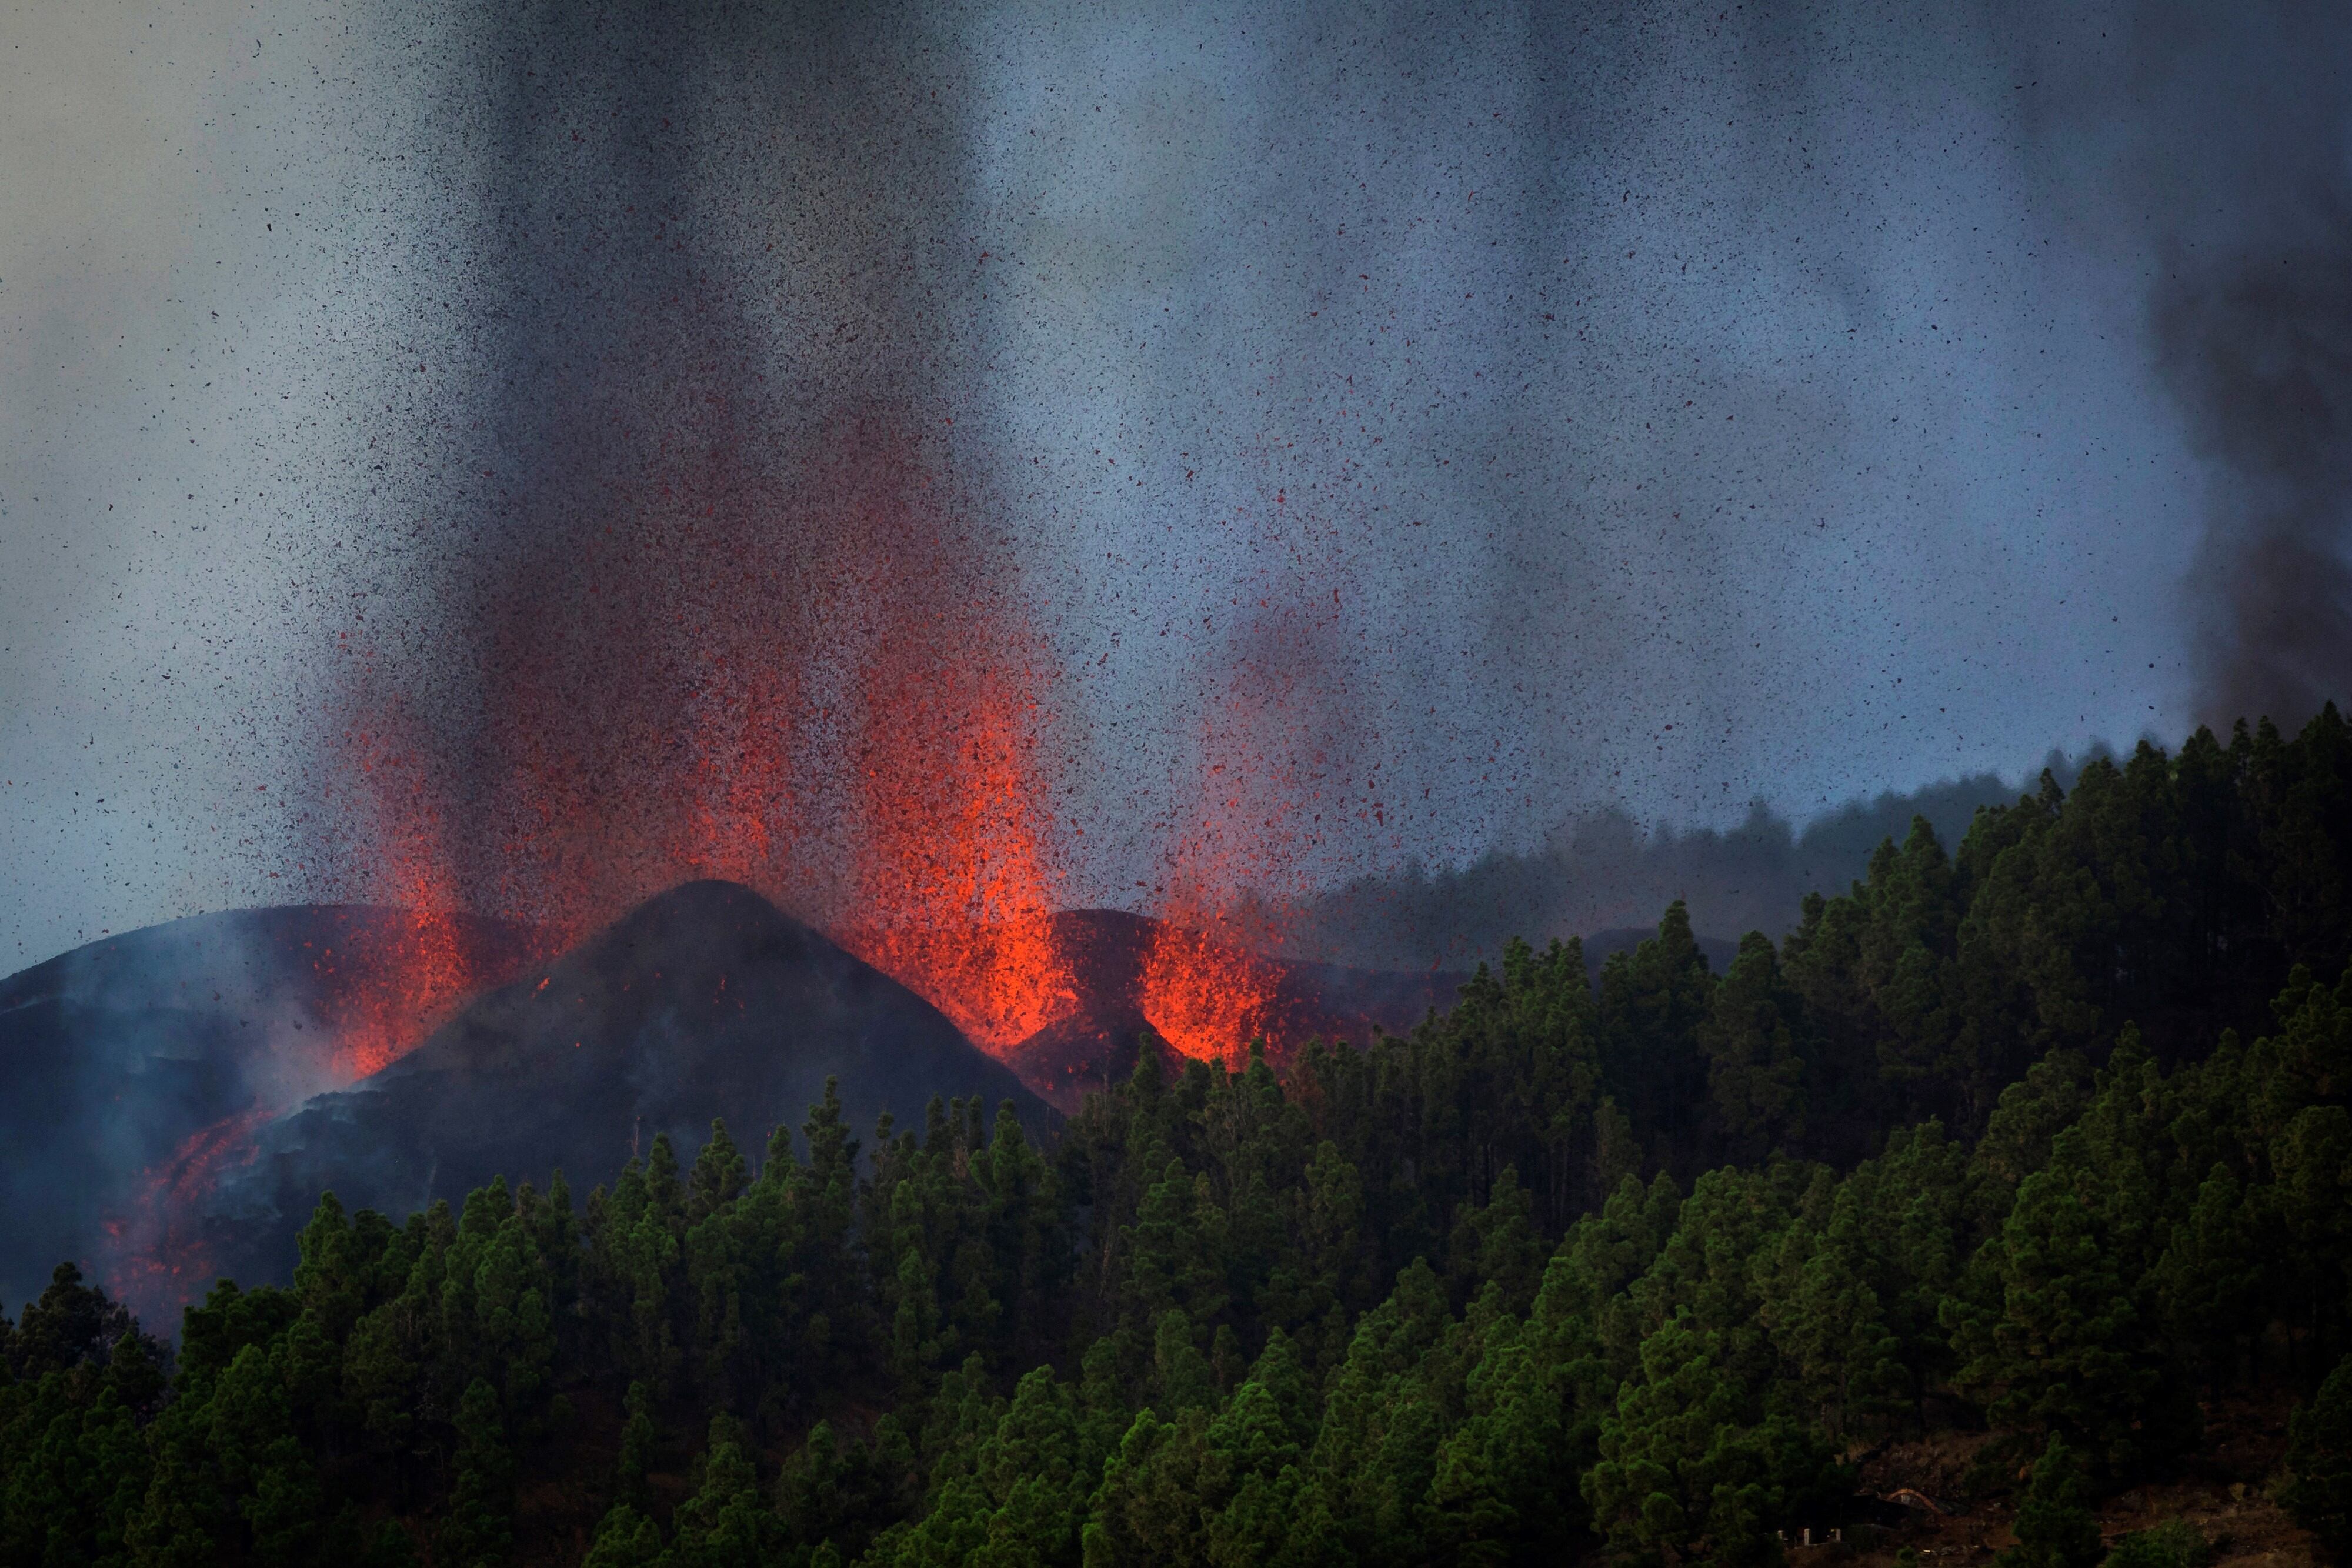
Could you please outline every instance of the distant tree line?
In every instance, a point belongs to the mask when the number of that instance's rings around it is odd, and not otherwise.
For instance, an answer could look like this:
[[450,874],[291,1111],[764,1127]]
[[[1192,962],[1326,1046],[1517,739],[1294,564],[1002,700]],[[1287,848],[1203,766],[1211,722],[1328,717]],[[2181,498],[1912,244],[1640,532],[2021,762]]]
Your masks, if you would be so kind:
[[[2284,1389],[2300,1397],[2279,1496],[2332,1549],[2352,1547],[2352,736],[2332,708],[2291,741],[2266,727],[2087,766],[2074,784],[1981,812],[1954,854],[1922,823],[1844,896],[1811,899],[1781,943],[1751,933],[1724,975],[1710,973],[1680,906],[1591,984],[1577,945],[1520,946],[1408,1037],[1169,1076],[1151,1052],[1043,1146],[977,1101],[932,1104],[918,1129],[883,1122],[862,1148],[832,1096],[752,1159],[720,1125],[683,1169],[667,1139],[576,1205],[562,1173],[394,1220],[321,1198],[288,1289],[217,1286],[166,1348],[68,1266],[0,1337],[0,1564],[699,1565],[1540,1563],[1568,1554],[1649,1565],[1777,1563],[1782,1531],[1854,1518],[1854,1464],[1875,1446],[1954,1427],[1989,1433],[1971,1487],[2017,1494],[2017,1568],[2089,1568],[2104,1555],[2092,1509],[2105,1494],[2173,1472],[2202,1442],[2200,1400]],[[2157,1531],[2126,1543],[2118,1568],[2194,1568],[2194,1536]]]

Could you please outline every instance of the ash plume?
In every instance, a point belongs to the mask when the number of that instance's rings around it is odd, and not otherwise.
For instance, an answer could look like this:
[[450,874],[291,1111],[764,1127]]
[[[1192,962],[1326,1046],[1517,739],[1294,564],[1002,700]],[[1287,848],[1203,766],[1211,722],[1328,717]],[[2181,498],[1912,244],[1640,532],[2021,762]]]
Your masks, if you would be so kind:
[[2352,689],[2352,223],[2337,219],[2338,243],[2255,249],[2200,278],[2175,282],[2159,296],[2153,316],[2163,364],[2204,452],[2223,467],[2191,591],[2202,623],[2204,662],[2200,710],[2210,721],[2267,714],[2292,725]]
[[[374,825],[342,847],[362,863],[393,841],[450,868],[456,894],[581,925],[689,874],[729,875],[822,912],[856,883],[845,852],[878,804],[843,782],[906,771],[856,719],[878,668],[967,709],[983,700],[951,672],[1030,651],[991,624],[1006,571],[937,439],[960,413],[953,384],[974,262],[957,232],[959,59],[924,7],[683,4],[576,13],[563,5],[497,12],[447,52],[459,69],[447,142],[455,329],[446,366],[415,365],[438,417],[406,421],[415,475],[403,495],[434,542],[385,597],[391,616],[354,644],[332,745],[369,755]],[[960,711],[924,732],[948,751]],[[487,79],[478,101],[462,101],[466,68]]]
[[[745,8],[688,0],[652,9],[486,13],[441,46],[446,321],[420,324],[410,413],[387,422],[394,501],[428,543],[386,576],[350,653],[332,773],[365,795],[343,857],[360,890],[391,843],[458,900],[579,929],[687,875],[741,879],[819,924],[887,926],[1097,902],[1280,903],[1427,876],[1503,889],[1515,856],[1542,870],[1488,921],[1556,926],[1650,901],[1660,856],[1608,849],[1624,819],[1675,825],[1673,882],[1718,888],[1742,924],[1812,872],[1750,876],[1744,847],[1791,805],[2010,762],[1999,652],[2044,642],[2044,574],[2005,539],[1980,543],[1961,599],[1942,591],[1943,552],[2021,495],[2103,479],[2047,466],[2040,428],[2074,396],[2032,316],[2095,282],[2152,329],[2157,379],[2216,473],[2193,616],[2205,629],[2187,678],[2108,644],[2118,566],[2033,694],[2134,681],[2052,739],[2081,751],[2169,679],[2217,717],[2315,703],[2352,628],[2339,534],[2340,231],[2342,24],[2316,6],[1896,20],[1827,5],[1727,21],[1690,7],[1451,24],[1389,8],[1358,29],[1307,12],[1223,27],[1102,17],[1054,5]],[[1273,656],[1317,711],[1235,721]],[[2087,538],[2138,506],[2119,482],[2068,524]],[[2136,421],[2124,405],[2073,415],[2091,448]],[[1460,943],[1437,900],[1397,950]],[[1856,615],[1826,629],[1813,609],[1842,586]],[[1233,791],[1230,752],[1277,802]],[[1024,803],[1002,819],[971,820],[971,798]]]
[[2187,426],[2192,448],[2210,465],[2201,539],[2186,594],[2197,650],[2195,714],[2217,726],[2263,714],[2297,725],[2326,701],[2352,696],[2352,22],[2340,6],[2284,0],[2226,9],[2181,4],[2132,8],[2115,18],[2130,40],[2125,70],[2089,97],[2109,117],[2129,116],[2130,138],[2115,192],[2163,271],[2149,292],[2147,318],[2157,367]]

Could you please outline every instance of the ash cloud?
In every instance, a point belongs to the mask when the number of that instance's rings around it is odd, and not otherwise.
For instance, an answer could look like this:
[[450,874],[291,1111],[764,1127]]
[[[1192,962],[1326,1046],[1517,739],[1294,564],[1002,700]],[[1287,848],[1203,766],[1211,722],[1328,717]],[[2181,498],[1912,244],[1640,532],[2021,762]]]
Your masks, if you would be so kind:
[[[839,898],[858,804],[840,792],[871,740],[852,720],[860,676],[881,659],[943,657],[938,629],[996,593],[1007,568],[940,439],[955,423],[977,249],[960,223],[961,58],[936,13],[916,6],[689,3],[576,13],[571,7],[481,8],[442,48],[448,113],[429,143],[448,174],[437,199],[446,283],[417,305],[416,387],[383,423],[409,473],[391,489],[430,543],[387,577],[326,746],[382,752],[414,853],[446,863],[472,899],[580,923],[698,871],[740,878],[818,915]],[[381,822],[337,846],[348,876],[365,878],[384,848]]]
[[2175,281],[2160,298],[2153,318],[2164,363],[2203,449],[2222,468],[2194,588],[2205,641],[2201,710],[2216,722],[2263,714],[2292,726],[2352,688],[2352,224],[2339,223],[2336,245],[2256,249],[2201,276]]
[[2054,158],[2062,140],[2116,149],[2107,199],[2124,234],[2137,236],[2158,270],[2147,297],[2153,360],[2207,468],[2201,536],[2185,596],[2197,648],[2195,715],[2218,725],[2265,714],[2295,726],[2325,702],[2352,697],[2352,13],[2306,0],[2222,8],[2177,4],[2129,7],[2112,19],[2125,45],[2114,70],[2085,77],[2080,61],[2050,61],[2073,75],[2084,108],[2056,122],[2044,146]]
[[[499,908],[611,910],[691,870],[743,878],[817,919],[856,917],[877,739],[870,670],[895,662],[929,686],[957,657],[922,636],[975,602],[1038,627],[1016,657],[1067,763],[1031,780],[1054,821],[1087,825],[1063,902],[1156,901],[1174,837],[1217,842],[1229,900],[1528,862],[1547,887],[1620,866],[1628,900],[1658,882],[1613,837],[1727,845],[1894,774],[1963,776],[2014,759],[2020,714],[2076,747],[2148,721],[2103,691],[2138,648],[2166,577],[2116,525],[2142,484],[2099,471],[2133,408],[2086,405],[2059,359],[2108,323],[2081,313],[2053,341],[2034,317],[2103,281],[2139,229],[2119,207],[2083,217],[2055,255],[2040,231],[2089,186],[2050,102],[2163,45],[2000,14],[1905,21],[1825,5],[1738,18],[1691,7],[1485,14],[1247,10],[1214,22],[1051,5],[744,10],[688,3],[573,27],[549,12],[486,18],[446,52],[487,89],[449,118],[452,342],[418,357],[438,418],[406,423],[439,546],[394,597],[408,654],[375,647],[352,725],[404,713],[442,798],[425,832]],[[1318,715],[1267,724],[1235,695],[1283,679],[1280,624],[1311,639]],[[1312,779],[1313,801],[1231,796],[1230,821],[1188,821],[1234,752],[1262,795]],[[2081,626],[2052,647],[2050,572],[2074,573]],[[2101,457],[2069,470],[2034,427],[2056,420]],[[1570,919],[1548,893],[1527,918]]]
[[[876,740],[849,721],[889,647],[934,671],[991,616],[1017,628],[984,663],[1045,673],[1033,794],[1084,837],[1057,902],[1146,903],[1269,621],[1316,616],[1316,713],[1288,726],[1349,805],[1286,876],[1334,886],[1538,856],[1613,812],[1654,833],[1742,833],[1750,799],[1797,824],[1852,799],[2254,709],[2304,707],[2331,685],[2346,632],[2338,470],[2345,34],[2340,7],[1704,5],[1153,9],[1113,5],[502,6],[463,2],[358,10],[251,37],[242,7],[187,7],[160,56],[120,16],[43,28],[16,67],[67,86],[0,97],[89,131],[140,105],[143,229],[64,201],[134,169],[113,138],[32,135],[0,274],[43,330],[16,333],[0,499],[0,800],[22,826],[0,850],[22,958],[173,912],[284,898],[408,898],[380,875],[381,780],[425,805],[394,833],[450,861],[465,903],[532,916],[583,884],[604,910],[695,869],[745,879],[824,924],[861,886],[841,865],[874,808],[855,784]],[[747,740],[782,711],[804,716],[766,751]],[[58,37],[107,66],[84,89]]]
[[1000,238],[1001,424],[1044,460],[1045,559],[1066,578],[1056,631],[1096,730],[1172,752],[1229,661],[1248,657],[1252,606],[1345,598],[1327,667],[1346,670],[1356,781],[1381,761],[1381,811],[1325,858],[1346,881],[1423,864],[1433,875],[1542,847],[1593,811],[1687,830],[1735,830],[1752,798],[1799,820],[1891,784],[1973,775],[2152,725],[2172,685],[2172,577],[2186,558],[2147,446],[2165,412],[2138,360],[2137,299],[2116,306],[2112,258],[2046,243],[2065,197],[2038,182],[2017,14],[1999,7],[1929,16],[1822,4],[1726,13],[1717,6],[1245,11],[1213,21],[1043,5],[1009,11],[1021,46],[989,54],[991,117],[975,126],[981,213]]

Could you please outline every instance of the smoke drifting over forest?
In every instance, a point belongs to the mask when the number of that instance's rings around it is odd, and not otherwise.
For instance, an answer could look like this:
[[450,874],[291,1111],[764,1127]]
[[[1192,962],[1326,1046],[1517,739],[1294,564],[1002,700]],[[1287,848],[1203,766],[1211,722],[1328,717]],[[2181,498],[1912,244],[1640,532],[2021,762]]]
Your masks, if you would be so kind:
[[2342,700],[2352,659],[2352,127],[2346,116],[2352,31],[2339,7],[2289,5],[2235,18],[2193,6],[2161,8],[2148,16],[2131,90],[2175,107],[2149,119],[2133,182],[2165,269],[2149,312],[2158,363],[2200,450],[2216,465],[2197,578],[2201,625],[2200,716],[2219,721],[2254,712],[2296,721],[2330,699]]
[[[56,153],[8,197],[31,224],[0,274],[38,317],[8,409],[5,795],[20,956],[191,907],[338,895],[584,923],[688,875],[741,879],[822,923],[901,926],[1097,903],[1184,916],[1249,901],[1288,910],[1286,942],[1360,960],[1486,947],[1514,917],[1549,928],[1645,920],[1675,890],[1728,930],[1860,868],[1825,813],[1946,780],[1954,808],[2021,787],[2035,756],[2264,710],[2291,723],[2339,687],[2346,665],[2347,51],[2352,23],[2317,5],[1890,18],[1853,6],[1505,8],[1471,17],[1328,6],[1179,16],[1055,5],[769,7],[404,7],[254,38],[226,11],[146,44],[109,14],[49,41],[79,100],[133,99],[146,120]],[[202,165],[157,228],[56,192],[151,143]]]
[[[1777,939],[1797,925],[1806,894],[1835,896],[1864,878],[1874,852],[1888,840],[1902,844],[1916,818],[1925,818],[1947,847],[1959,844],[1979,807],[2013,804],[2015,794],[1996,775],[1984,774],[1905,795],[1887,794],[1818,817],[1801,831],[1756,805],[1746,819],[1724,830],[1646,830],[1622,811],[1594,811],[1570,821],[1539,851],[1493,855],[1461,868],[1417,868],[1360,879],[1319,894],[1277,926],[1278,945],[1366,968],[1410,970],[1467,964],[1497,954],[1515,935],[1637,931],[1654,925],[1658,912],[1679,899],[1701,931],[1735,934],[1759,930]],[[2060,788],[2070,788],[2081,770],[2074,761],[2053,754],[2045,764]]]

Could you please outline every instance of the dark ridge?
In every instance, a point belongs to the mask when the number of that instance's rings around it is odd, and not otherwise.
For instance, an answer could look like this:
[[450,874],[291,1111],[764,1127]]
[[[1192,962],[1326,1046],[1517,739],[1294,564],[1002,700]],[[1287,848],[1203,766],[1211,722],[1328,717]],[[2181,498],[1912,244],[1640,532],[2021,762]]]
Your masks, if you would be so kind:
[[[299,905],[197,915],[89,942],[0,981],[0,1135],[9,1153],[0,1166],[0,1300],[21,1300],[38,1291],[59,1258],[79,1258],[104,1271],[110,1248],[153,1180],[168,1180],[183,1152],[209,1129],[290,1106],[349,1076],[334,1067],[341,1026],[373,984],[412,919],[404,910],[367,905]],[[532,927],[463,915],[446,922],[460,954],[483,984],[502,983],[529,961],[543,939]]]
[[[1087,1091],[1102,1089],[1132,1070],[1147,1021],[1138,1005],[1142,972],[1153,936],[1164,922],[1128,911],[1084,909],[1055,915],[1054,927],[1076,984],[1079,1007],[1015,1047],[1007,1059],[1033,1089],[1066,1111],[1074,1111]],[[1434,1008],[1449,1007],[1466,975],[1450,973],[1391,973],[1258,956],[1276,978],[1270,1031],[1282,1047],[1295,1047],[1314,1035],[1362,1046],[1376,1029],[1404,1033]],[[1168,1052],[1164,1065],[1181,1068],[1181,1059]]]
[[[1800,826],[1756,801],[1742,822],[1721,830],[1646,826],[1615,807],[1585,811],[1559,826],[1545,847],[1524,853],[1495,852],[1458,870],[1409,867],[1339,886],[1310,898],[1286,928],[1284,950],[1370,970],[1465,969],[1496,957],[1513,936],[1535,942],[1585,930],[1587,952],[1679,899],[1697,926],[1721,933],[1761,930],[1777,940],[1794,921],[1808,892],[1835,896],[1864,877],[1881,843],[1905,841],[1915,817],[1926,817],[1948,850],[1958,847],[1979,808],[2009,805],[2034,787],[1987,773],[1848,803]],[[2069,790],[2084,767],[2112,753],[2095,745],[2075,757],[2053,750],[2040,766]]]
[[884,1112],[916,1125],[932,1097],[1008,1101],[1033,1132],[1046,1131],[1054,1113],[1007,1068],[981,1052],[927,1002],[741,886],[698,880],[651,899],[579,948],[475,1002],[404,1058],[349,1089],[321,1095],[261,1131],[255,1160],[226,1176],[205,1211],[205,1247],[223,1271],[243,1281],[282,1277],[319,1192],[331,1188],[346,1205],[402,1215],[441,1197],[456,1201],[497,1175],[543,1183],[560,1167],[588,1185],[666,1132],[688,1162],[719,1118],[753,1154],[776,1126],[799,1128],[835,1077],[849,1124],[863,1140]]
[[[1032,1089],[1065,1111],[1075,1111],[1087,1092],[1105,1088],[1132,1071],[1148,1023],[1138,1005],[1143,964],[1159,921],[1125,911],[1087,909],[1056,914],[1054,927],[1076,979],[1080,1006],[1013,1047],[1007,1060]],[[1271,1025],[1278,1056],[1315,1036],[1363,1047],[1375,1032],[1406,1034],[1432,1012],[1450,1010],[1469,973],[1454,970],[1381,971],[1257,955],[1276,977]],[[1584,939],[1585,960],[1594,981],[1606,957],[1655,937],[1655,927],[1601,931]],[[1717,973],[1725,970],[1737,952],[1736,943],[1701,935],[1697,943]],[[1182,1059],[1163,1050],[1163,1067],[1179,1069]]]

